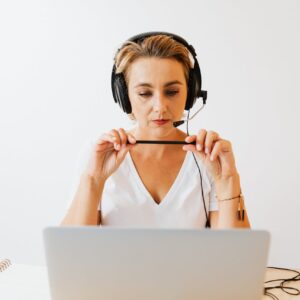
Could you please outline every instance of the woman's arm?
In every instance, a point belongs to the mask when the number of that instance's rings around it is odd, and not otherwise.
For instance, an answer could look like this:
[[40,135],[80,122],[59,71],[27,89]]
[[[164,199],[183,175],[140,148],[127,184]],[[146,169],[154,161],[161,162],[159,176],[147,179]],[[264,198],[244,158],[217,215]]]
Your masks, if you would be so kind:
[[[125,131],[122,127],[118,131],[114,129],[107,133],[102,134],[101,137],[92,143],[89,159],[85,171],[81,174],[80,183],[71,206],[61,224],[62,225],[99,225],[101,221],[98,209],[99,203],[101,200],[105,182],[113,172],[115,172],[123,161],[128,151],[134,147],[136,142],[134,137]],[[128,140],[130,144],[126,144]]]
[[[219,211],[212,211],[209,213],[209,217],[212,230],[213,229],[225,229],[226,227],[225,227],[219,227],[218,222],[219,224]],[[235,227],[234,228],[246,228],[250,229],[251,227],[247,214],[246,209],[245,211],[245,216],[244,221],[237,221],[237,223]],[[227,227],[228,228],[232,228],[233,227]]]
[[218,201],[219,211],[211,212],[210,215],[211,227],[216,229],[235,228],[250,228],[250,223],[246,212],[245,210],[244,220],[239,220],[238,215],[238,211],[240,198],[234,198],[240,195],[241,191],[239,174],[236,174],[221,180],[215,182],[217,197],[220,200],[233,198],[232,200],[222,201]]
[[67,225],[75,225],[79,226],[88,225],[100,225],[100,215],[98,209],[99,203],[101,200],[103,190],[105,182],[96,182],[94,178],[86,174],[82,174],[78,188],[69,210],[61,223],[62,226]]
[[215,184],[218,201],[219,211],[211,214],[210,215],[212,227],[217,228],[227,228],[244,227],[249,228],[250,226],[248,218],[246,213],[244,220],[239,220],[237,215],[239,204],[239,197],[241,192],[239,175],[235,163],[231,142],[220,138],[219,134],[213,131],[207,131],[204,129],[200,129],[198,136],[194,135],[186,137],[185,141],[190,143],[196,140],[196,145],[184,145],[182,150],[188,150],[197,153],[211,175]]

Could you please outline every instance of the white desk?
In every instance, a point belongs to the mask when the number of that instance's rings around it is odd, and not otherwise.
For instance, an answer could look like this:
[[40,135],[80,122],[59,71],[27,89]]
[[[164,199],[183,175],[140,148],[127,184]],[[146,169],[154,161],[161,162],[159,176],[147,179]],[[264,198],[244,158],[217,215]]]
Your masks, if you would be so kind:
[[[50,294],[48,285],[47,272],[46,267],[40,266],[33,266],[17,264],[13,264],[7,268],[4,272],[0,272],[0,298],[4,300],[50,300]],[[266,280],[291,277],[291,273],[268,269],[266,273]],[[300,296],[292,296],[277,290],[272,292],[278,296],[280,300],[295,300],[300,299]],[[300,289],[300,281],[294,282],[288,285]],[[270,297],[264,296],[261,300],[270,300]]]
[[50,300],[50,293],[48,283],[47,271],[46,267],[40,266],[33,266],[17,264],[13,264],[7,268],[4,272],[0,272],[0,298],[4,300]]

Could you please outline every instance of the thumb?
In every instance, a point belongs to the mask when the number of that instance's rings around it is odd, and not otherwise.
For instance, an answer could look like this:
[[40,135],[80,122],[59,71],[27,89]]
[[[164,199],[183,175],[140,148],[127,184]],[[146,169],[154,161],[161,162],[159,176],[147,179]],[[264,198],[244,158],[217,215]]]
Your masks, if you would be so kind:
[[206,161],[207,155],[202,151],[200,152],[198,151],[193,152],[200,158],[203,163]]
[[124,144],[120,147],[122,148],[117,152],[117,155],[116,160],[118,164],[122,162],[124,159],[127,153],[131,148],[130,146]]

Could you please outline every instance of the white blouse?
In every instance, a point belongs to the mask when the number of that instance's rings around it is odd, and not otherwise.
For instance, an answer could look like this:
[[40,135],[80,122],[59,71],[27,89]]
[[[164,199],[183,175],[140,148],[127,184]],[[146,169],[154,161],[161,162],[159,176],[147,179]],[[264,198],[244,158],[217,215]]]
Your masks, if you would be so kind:
[[[101,226],[134,227],[178,228],[204,228],[206,223],[206,219],[201,190],[200,175],[192,153],[188,151],[178,174],[170,189],[163,199],[159,204],[156,203],[140,178],[129,152],[126,155],[124,160],[119,167],[107,180],[105,184],[100,204],[98,209],[101,210]],[[199,156],[195,154],[202,176],[203,191],[207,212],[211,211],[218,210],[218,206],[213,179],[206,169]],[[77,176],[77,184],[73,184],[72,191],[68,206],[69,206],[75,194],[83,168],[88,160],[92,144],[92,141],[79,158],[81,167]]]

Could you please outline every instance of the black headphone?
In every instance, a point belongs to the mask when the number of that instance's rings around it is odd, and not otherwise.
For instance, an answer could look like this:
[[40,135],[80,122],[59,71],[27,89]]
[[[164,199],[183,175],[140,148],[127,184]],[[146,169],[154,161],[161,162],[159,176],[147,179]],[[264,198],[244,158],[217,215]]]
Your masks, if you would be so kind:
[[[194,67],[189,69],[188,88],[187,99],[186,101],[185,110],[190,110],[193,106],[197,98],[201,97],[203,100],[203,104],[206,104],[207,95],[207,91],[201,90],[201,86],[202,82],[200,68],[196,56],[197,56],[195,50],[192,45],[188,44],[186,40],[179,36],[178,35],[166,32],[146,32],[134,36],[126,40],[138,43],[142,42],[146,38],[151,36],[160,35],[164,35],[168,36],[172,38],[176,41],[184,45],[189,51],[193,57],[194,61]],[[116,68],[115,63],[112,70],[111,83],[112,92],[115,103],[118,103],[125,113],[129,114],[133,111],[129,100],[128,91],[124,75],[123,73],[116,74]],[[117,50],[117,54],[122,48],[126,42],[125,42],[121,48]]]

